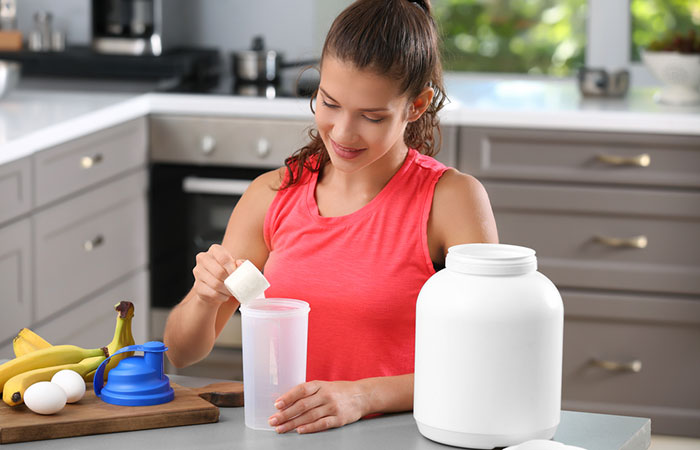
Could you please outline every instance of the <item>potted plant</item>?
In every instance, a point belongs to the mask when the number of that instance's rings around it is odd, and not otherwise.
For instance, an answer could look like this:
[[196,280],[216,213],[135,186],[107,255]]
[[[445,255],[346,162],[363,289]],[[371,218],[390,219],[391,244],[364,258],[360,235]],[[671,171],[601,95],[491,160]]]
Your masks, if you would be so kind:
[[661,103],[677,105],[687,105],[700,103],[700,37],[692,28],[688,33],[670,33],[662,39],[652,42],[647,49],[642,52],[642,58],[645,64],[656,78],[665,85],[655,98]]

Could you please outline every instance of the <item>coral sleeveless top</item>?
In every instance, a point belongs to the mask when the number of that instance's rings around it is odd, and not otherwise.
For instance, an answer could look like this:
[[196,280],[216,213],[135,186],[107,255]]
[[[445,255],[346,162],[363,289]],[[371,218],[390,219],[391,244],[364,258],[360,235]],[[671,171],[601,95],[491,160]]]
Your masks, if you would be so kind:
[[427,242],[427,225],[436,183],[447,167],[432,158],[410,149],[402,166],[375,198],[362,208],[346,216],[326,217],[320,215],[314,198],[318,174],[306,171],[299,185],[278,191],[265,217],[264,238],[270,253],[263,272],[271,284],[264,296],[300,299],[310,303],[307,357],[307,380],[355,380],[369,377],[398,375],[414,372],[415,309],[417,297],[423,284],[434,272]]

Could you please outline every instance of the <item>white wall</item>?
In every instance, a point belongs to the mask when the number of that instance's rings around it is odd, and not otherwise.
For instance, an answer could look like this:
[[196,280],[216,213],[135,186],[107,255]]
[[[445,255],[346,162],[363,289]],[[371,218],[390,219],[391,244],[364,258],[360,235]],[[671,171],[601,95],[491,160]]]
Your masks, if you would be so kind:
[[[187,24],[183,32],[187,35],[192,46],[219,48],[224,54],[249,47],[252,37],[258,34],[265,35],[267,47],[282,51],[288,59],[306,59],[318,56],[327,30],[335,17],[351,0],[191,0],[183,14],[187,15]],[[38,10],[50,11],[53,15],[54,29],[59,29],[67,32],[68,45],[88,45],[91,39],[90,20],[90,0],[18,0],[18,27],[26,35],[34,28],[33,15]]]

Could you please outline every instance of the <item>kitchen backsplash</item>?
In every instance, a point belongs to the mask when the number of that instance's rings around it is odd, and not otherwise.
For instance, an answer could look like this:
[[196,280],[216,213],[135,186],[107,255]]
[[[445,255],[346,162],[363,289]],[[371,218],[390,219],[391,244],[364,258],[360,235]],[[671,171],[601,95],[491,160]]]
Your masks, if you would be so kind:
[[[266,37],[266,45],[270,48],[282,51],[288,59],[305,59],[318,56],[327,30],[336,14],[348,4],[351,0],[262,0],[258,1],[242,0],[199,0],[189,2],[188,10],[183,12],[189,19],[183,32],[187,35],[193,47],[219,48],[226,57],[230,52],[248,47],[253,36],[260,34]],[[17,5],[18,27],[26,36],[34,27],[33,16],[36,11],[42,10],[52,12],[54,29],[66,31],[68,45],[89,45],[91,39],[90,24],[90,0],[19,0]]]

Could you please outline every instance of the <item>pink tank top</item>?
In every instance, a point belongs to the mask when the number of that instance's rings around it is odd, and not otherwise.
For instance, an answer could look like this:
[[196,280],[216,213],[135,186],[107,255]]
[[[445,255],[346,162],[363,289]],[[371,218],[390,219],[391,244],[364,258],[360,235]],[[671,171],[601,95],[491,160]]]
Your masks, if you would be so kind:
[[306,171],[301,183],[277,193],[265,217],[264,236],[270,254],[263,271],[271,285],[264,294],[269,298],[275,297],[300,299],[310,303],[307,358],[307,380],[355,380],[369,377],[398,375],[414,372],[415,305],[420,288],[434,272],[427,242],[427,226],[435,185],[447,167],[432,158],[410,149],[402,166],[375,198],[362,208],[346,216],[324,217],[319,214],[315,198],[315,190],[318,174]]

